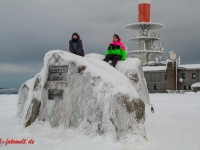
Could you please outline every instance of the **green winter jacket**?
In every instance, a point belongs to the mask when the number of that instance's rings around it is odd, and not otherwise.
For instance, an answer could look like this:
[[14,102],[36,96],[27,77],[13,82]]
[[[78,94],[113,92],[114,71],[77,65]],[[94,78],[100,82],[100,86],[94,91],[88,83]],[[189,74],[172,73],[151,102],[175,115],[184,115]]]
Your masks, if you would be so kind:
[[121,41],[121,40],[117,42],[111,42],[106,53],[106,55],[112,54],[117,55],[123,56],[122,57],[121,61],[122,60],[125,60],[126,58],[126,51],[124,46],[122,42]]

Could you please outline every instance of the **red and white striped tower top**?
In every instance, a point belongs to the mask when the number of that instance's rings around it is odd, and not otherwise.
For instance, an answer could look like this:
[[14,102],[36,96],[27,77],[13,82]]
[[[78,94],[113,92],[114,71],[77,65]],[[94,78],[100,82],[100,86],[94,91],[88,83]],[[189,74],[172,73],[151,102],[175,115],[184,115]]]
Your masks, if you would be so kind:
[[150,22],[150,14],[151,4],[151,0],[139,0],[138,9],[138,22]]

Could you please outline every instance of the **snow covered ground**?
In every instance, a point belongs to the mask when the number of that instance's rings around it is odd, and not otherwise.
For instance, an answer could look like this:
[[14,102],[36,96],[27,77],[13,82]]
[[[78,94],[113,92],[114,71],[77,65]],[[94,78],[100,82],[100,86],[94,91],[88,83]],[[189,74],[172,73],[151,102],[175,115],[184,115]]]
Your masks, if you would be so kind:
[[80,134],[71,130],[64,130],[64,127],[60,127],[57,129],[52,129],[48,123],[41,122],[37,121],[33,123],[30,127],[24,128],[19,125],[19,121],[17,117],[15,117],[17,110],[17,95],[0,95],[0,141],[10,139],[19,140],[26,139],[27,143],[30,139],[34,139],[34,144],[10,145],[0,144],[0,149],[11,150],[18,148],[23,150],[30,149],[28,150],[36,149],[63,150],[61,149],[70,150],[190,150],[200,150],[200,93],[187,93],[182,95],[168,94],[150,94],[150,101],[153,105],[155,110],[154,114],[150,113],[149,107],[146,111],[146,124],[145,122],[147,137],[148,139],[145,141],[140,141],[128,144],[116,142],[112,141],[109,137],[89,137],[85,135]]

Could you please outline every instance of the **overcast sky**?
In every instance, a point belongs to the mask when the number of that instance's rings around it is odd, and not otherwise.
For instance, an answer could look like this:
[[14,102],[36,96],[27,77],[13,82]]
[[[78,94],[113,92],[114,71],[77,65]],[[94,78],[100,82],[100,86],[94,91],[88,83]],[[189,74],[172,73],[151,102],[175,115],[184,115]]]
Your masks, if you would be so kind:
[[[78,32],[83,42],[85,53],[96,53],[105,54],[107,48],[109,43],[112,39],[112,35],[115,33],[119,34],[124,44],[128,46],[128,50],[137,49],[137,43],[128,42],[127,39],[135,32],[130,32],[123,29],[124,26],[131,23],[137,23],[138,8],[137,8],[138,0],[0,0],[0,87],[20,87],[23,82],[35,76],[36,73],[40,72],[43,65],[43,57],[47,51],[57,49],[68,50],[68,41],[70,40],[72,32]],[[160,23],[165,25],[165,28],[155,33],[160,33],[162,46],[165,48],[165,54],[162,58],[166,59],[170,51],[174,51],[181,56],[181,60],[182,64],[195,63],[193,64],[200,63],[200,11],[200,0],[152,0],[151,11],[151,22]]]

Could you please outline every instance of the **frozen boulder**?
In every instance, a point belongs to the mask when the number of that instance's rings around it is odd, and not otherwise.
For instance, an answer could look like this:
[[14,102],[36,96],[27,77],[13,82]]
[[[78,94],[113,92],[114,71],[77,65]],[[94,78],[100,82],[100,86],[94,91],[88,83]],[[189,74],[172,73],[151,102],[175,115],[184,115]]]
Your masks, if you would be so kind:
[[145,104],[149,105],[149,93],[147,88],[146,79],[145,79],[143,70],[141,62],[138,58],[127,58],[126,61],[119,61],[118,66],[117,64],[116,69],[120,71],[122,73],[130,80],[132,84],[135,88],[136,90],[139,94],[139,96]]
[[[119,62],[116,69],[111,66],[107,63],[101,60],[87,57],[82,57],[60,50],[49,51],[45,56],[43,69],[34,78],[24,83],[21,87],[19,92],[18,109],[18,115],[21,119],[21,121],[26,128],[34,122],[37,117],[39,121],[46,121],[50,123],[53,128],[62,125],[67,129],[69,128],[74,129],[89,135],[109,135],[116,139],[123,139],[129,135],[138,135],[141,137],[145,137],[145,130],[144,126],[145,116],[145,104],[148,104],[148,95],[146,87],[140,62],[136,59],[127,59],[127,61]],[[144,91],[144,95],[140,94]],[[99,58],[100,55],[95,55]],[[123,67],[124,64],[127,67]]]
[[[117,64],[116,69],[118,70],[126,76],[131,82],[135,88],[138,93],[139,93],[140,97],[144,103],[149,105],[149,93],[147,87],[146,80],[144,76],[144,73],[142,67],[141,61],[137,58],[127,58],[126,61],[119,61]],[[88,54],[84,57],[98,59],[100,60],[102,60],[106,57],[104,55],[92,53],[93,54]]]

